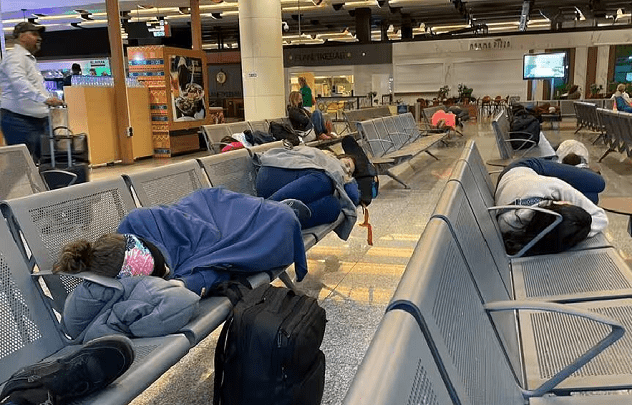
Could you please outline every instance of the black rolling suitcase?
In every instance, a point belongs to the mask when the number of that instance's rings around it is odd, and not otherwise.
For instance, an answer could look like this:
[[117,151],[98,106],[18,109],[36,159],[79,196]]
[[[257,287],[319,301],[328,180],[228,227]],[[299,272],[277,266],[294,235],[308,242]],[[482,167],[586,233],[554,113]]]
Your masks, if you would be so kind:
[[[41,144],[40,172],[46,180],[50,189],[54,189],[73,184],[83,183],[89,181],[89,156],[87,138],[86,133],[73,134],[68,125],[68,115],[66,107],[49,108],[49,134],[42,135]],[[58,171],[73,173],[77,177],[69,183],[69,176]]]
[[253,290],[248,290],[241,286],[237,287],[239,295],[244,295],[236,304],[220,335],[215,354],[215,368],[214,405],[320,405],[324,389],[325,367],[325,357],[320,348],[324,333],[326,320],[325,311],[315,299],[284,288],[263,285]]

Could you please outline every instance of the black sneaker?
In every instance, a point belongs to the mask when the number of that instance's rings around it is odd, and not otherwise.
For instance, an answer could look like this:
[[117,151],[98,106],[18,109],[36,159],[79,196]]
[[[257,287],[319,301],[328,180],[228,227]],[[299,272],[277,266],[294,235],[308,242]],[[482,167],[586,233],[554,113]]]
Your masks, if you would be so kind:
[[286,199],[279,202],[287,205],[294,210],[295,213],[299,220],[299,222],[303,223],[309,219],[312,215],[311,211],[308,206],[301,201],[296,199]]
[[134,353],[130,339],[124,336],[114,335],[92,340],[75,352],[59,359],[27,366],[18,371],[8,380],[0,394],[0,400],[14,393],[46,390],[58,400],[63,400],[86,396],[103,388],[110,384],[127,370],[134,360]]

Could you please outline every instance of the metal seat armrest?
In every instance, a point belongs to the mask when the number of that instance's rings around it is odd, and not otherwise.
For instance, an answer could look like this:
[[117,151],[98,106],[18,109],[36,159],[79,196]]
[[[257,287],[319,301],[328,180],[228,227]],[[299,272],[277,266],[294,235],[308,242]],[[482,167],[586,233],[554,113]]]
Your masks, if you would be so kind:
[[610,333],[570,364],[561,370],[537,388],[532,390],[528,390],[522,389],[525,398],[536,397],[540,397],[549,392],[560,383],[622,337],[625,333],[624,325],[613,319],[603,315],[567,304],[562,304],[549,302],[533,301],[528,301],[503,301],[487,303],[483,306],[487,312],[492,312],[514,310],[532,310],[553,312],[580,317],[612,327]]
[[49,270],[44,271],[39,271],[32,274],[33,277],[48,276],[55,275],[62,276],[66,276],[78,278],[108,287],[113,288],[119,290],[123,290],[121,283],[114,278],[104,276],[88,271],[77,273],[68,273],[62,272],[54,273]]
[[77,174],[68,171],[57,169],[51,169],[40,172],[40,174],[48,186],[51,182],[52,176],[57,175],[61,175],[67,178],[66,184],[61,187],[66,187],[74,184],[77,180]]
[[[528,243],[517,253],[514,255],[508,255],[508,257],[513,258],[517,258],[521,257],[532,247],[541,239],[548,233],[554,229],[563,219],[561,214],[541,207],[526,206],[518,205],[507,205],[503,206],[498,206],[488,207],[488,212],[497,211],[507,211],[517,209],[528,209],[545,213],[552,215],[556,217],[553,223],[545,228]],[[502,214],[503,212],[498,213]]]
[[[522,153],[521,157],[523,157],[530,151],[535,147],[539,144],[538,143],[531,139],[508,139],[503,140],[507,143],[514,142],[521,142],[523,143],[519,146],[522,146],[526,144],[531,143],[531,146]],[[519,134],[532,135],[532,134],[528,132],[518,131],[510,131],[509,134]]]

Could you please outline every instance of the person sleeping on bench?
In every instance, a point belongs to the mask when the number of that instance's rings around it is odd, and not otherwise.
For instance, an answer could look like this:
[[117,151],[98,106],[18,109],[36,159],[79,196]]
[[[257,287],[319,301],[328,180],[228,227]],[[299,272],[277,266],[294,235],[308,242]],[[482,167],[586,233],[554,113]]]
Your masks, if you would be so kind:
[[134,209],[120,223],[116,233],[103,235],[94,242],[79,240],[65,245],[52,272],[74,274],[86,271],[117,280],[120,285],[118,289],[87,281],[80,284],[67,298],[62,320],[66,332],[74,339],[84,341],[108,334],[118,333],[133,337],[160,336],[178,331],[195,315],[198,300],[208,294],[215,285],[231,278],[269,270],[283,269],[294,262],[298,282],[307,275],[307,265],[300,224],[293,210],[285,204],[229,191],[221,188],[208,188],[195,191],[172,205]]
[[[495,193],[495,202],[497,206],[519,205],[546,209],[561,216],[561,222],[526,252],[530,254],[544,254],[561,252],[574,246],[586,238],[594,236],[605,229],[609,223],[604,210],[597,206],[598,194],[605,189],[605,182],[600,175],[591,171],[541,158],[528,158],[514,162],[505,168],[499,177]],[[516,209],[498,214],[498,221],[508,254],[516,254],[545,229],[554,223],[556,215],[542,210],[524,209]]]

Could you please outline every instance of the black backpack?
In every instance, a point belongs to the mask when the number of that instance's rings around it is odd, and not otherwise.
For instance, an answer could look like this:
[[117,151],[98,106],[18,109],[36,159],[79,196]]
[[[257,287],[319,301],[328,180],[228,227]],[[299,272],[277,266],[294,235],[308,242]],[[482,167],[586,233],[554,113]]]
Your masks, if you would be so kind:
[[233,284],[228,287],[232,294],[243,295],[233,309],[220,334],[215,353],[215,366],[214,405],[317,405],[321,403],[324,388],[325,358],[320,348],[324,333],[326,320],[324,309],[319,306],[316,299],[298,294],[291,290],[266,284],[252,290]]
[[510,142],[512,149],[517,150],[528,149],[535,145],[531,142],[524,142],[525,139],[533,141],[537,147],[540,139],[541,125],[539,120],[533,115],[524,112],[524,113],[515,114],[512,121],[510,137],[511,141]]
[[300,139],[296,131],[287,124],[279,123],[272,121],[269,125],[269,133],[273,136],[275,140],[284,140],[286,139],[292,143],[292,145],[297,146],[300,144]]
[[377,170],[353,136],[345,136],[341,142],[344,153],[354,157],[356,167],[353,175],[357,182],[360,195],[360,202],[367,207],[378,194],[379,190],[379,180]]

